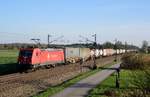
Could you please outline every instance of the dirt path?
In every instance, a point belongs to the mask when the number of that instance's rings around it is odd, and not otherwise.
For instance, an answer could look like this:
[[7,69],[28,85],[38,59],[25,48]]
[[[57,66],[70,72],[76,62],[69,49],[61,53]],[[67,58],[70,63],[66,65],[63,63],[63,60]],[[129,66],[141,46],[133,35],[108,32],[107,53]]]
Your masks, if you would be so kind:
[[[82,80],[71,86],[67,88],[61,92],[51,97],[83,97],[87,95],[89,90],[90,90],[98,85],[98,84],[104,80],[114,72],[116,71],[112,69],[107,70],[109,69],[105,70],[103,70],[87,78]],[[121,65],[120,64],[116,64],[110,67],[111,68],[117,68]]]

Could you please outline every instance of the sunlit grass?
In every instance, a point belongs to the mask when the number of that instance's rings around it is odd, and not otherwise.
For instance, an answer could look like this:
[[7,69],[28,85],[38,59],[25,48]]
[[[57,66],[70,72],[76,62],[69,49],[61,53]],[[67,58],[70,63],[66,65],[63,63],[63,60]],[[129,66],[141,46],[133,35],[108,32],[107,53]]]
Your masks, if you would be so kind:
[[16,50],[0,50],[0,75],[3,74],[11,73],[16,71],[16,66],[18,54],[18,51]]
[[117,95],[118,97],[122,90],[123,91],[125,89],[132,88],[133,86],[131,85],[131,81],[132,79],[130,75],[131,73],[131,71],[127,70],[122,70],[120,73],[120,86],[119,90],[117,87],[116,89],[116,75],[115,73],[113,74],[108,78],[101,83],[95,88],[93,89],[89,92],[89,96],[87,97],[103,97],[108,96],[107,91],[113,92],[114,91],[118,93],[118,95]]

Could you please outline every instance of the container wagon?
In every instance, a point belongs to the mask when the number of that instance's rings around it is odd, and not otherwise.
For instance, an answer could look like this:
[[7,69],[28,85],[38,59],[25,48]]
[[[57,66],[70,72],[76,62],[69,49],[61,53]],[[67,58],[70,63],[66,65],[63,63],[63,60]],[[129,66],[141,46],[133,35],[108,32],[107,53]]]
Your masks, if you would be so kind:
[[30,49],[20,49],[20,51],[18,59],[18,63],[17,68],[20,69],[36,68],[40,66],[44,66],[48,67],[53,66],[53,67],[57,64],[58,64],[75,63],[81,61],[83,58],[83,61],[85,61],[89,59],[90,57],[90,49],[88,48],[72,48],[56,49],[45,49],[34,48]]

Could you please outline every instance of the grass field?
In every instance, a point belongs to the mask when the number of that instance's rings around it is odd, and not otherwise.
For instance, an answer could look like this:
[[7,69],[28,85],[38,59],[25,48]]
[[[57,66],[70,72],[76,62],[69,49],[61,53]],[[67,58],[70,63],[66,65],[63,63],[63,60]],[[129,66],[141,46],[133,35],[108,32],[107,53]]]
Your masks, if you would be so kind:
[[109,97],[107,96],[112,97],[121,97],[121,93],[122,93],[130,88],[134,88],[131,84],[132,79],[130,75],[131,73],[131,71],[127,70],[122,70],[120,74],[120,86],[119,90],[117,87],[116,89],[116,77],[115,73],[110,76],[110,77],[105,80],[95,88],[93,89],[89,92],[89,96],[87,97]]
[[17,57],[18,55],[18,51],[16,50],[0,50],[0,57]]
[[150,80],[150,73],[149,69],[142,70],[140,69],[132,70],[134,69],[122,69],[120,73],[120,78],[119,82],[120,84],[120,88],[116,88],[116,73],[113,74],[108,78],[101,83],[95,88],[90,91],[88,97],[150,97],[150,82],[149,84]]
[[16,71],[16,66],[18,54],[18,51],[16,50],[0,50],[0,75],[14,72]]

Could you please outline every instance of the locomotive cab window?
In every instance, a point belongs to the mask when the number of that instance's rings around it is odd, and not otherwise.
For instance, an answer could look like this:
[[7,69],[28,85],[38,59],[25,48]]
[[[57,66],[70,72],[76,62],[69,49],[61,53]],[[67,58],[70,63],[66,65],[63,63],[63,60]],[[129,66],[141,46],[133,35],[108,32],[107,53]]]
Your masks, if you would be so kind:
[[24,51],[20,51],[20,56],[27,57],[32,57],[32,51],[28,50],[22,50]]

